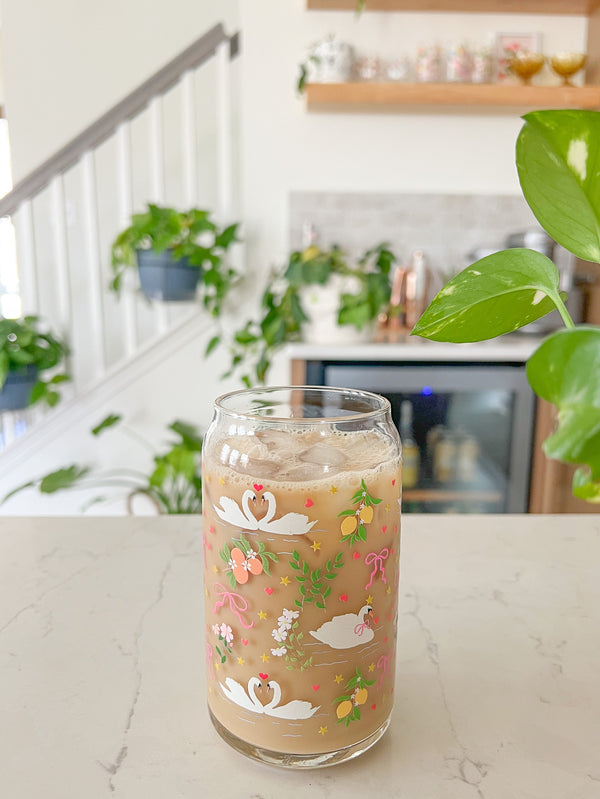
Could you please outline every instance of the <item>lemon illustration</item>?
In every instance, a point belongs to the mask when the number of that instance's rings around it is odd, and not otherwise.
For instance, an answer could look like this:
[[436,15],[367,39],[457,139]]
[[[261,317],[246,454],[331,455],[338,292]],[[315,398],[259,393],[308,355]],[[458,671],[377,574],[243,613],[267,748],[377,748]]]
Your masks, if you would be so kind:
[[356,705],[361,705],[365,703],[367,699],[368,695],[367,689],[361,687],[356,693],[354,697],[354,701]]
[[359,514],[362,521],[368,524],[372,521],[374,512],[372,506],[366,506],[361,509]]
[[355,515],[351,516],[348,516],[344,518],[341,524],[341,531],[343,535],[348,535],[354,532],[358,524],[357,519]]
[[352,710],[352,702],[349,700],[343,700],[338,706],[336,712],[338,718],[341,719],[347,716]]

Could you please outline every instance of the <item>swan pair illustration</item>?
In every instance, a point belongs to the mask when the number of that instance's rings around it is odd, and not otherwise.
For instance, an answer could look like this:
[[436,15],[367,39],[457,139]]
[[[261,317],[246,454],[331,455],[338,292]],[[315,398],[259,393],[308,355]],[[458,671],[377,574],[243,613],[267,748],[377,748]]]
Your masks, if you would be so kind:
[[220,497],[219,502],[220,506],[214,505],[215,512],[222,520],[234,526],[251,531],[255,530],[282,535],[302,535],[308,533],[317,521],[310,522],[306,515],[292,512],[286,514],[278,519],[274,519],[276,512],[276,498],[269,490],[263,493],[262,502],[268,502],[267,512],[264,517],[259,520],[252,514],[249,505],[250,500],[256,501],[256,494],[249,489],[244,492],[241,501],[241,508],[235,500],[225,496]]
[[370,642],[374,636],[374,631],[370,626],[373,615],[372,606],[364,605],[357,614],[349,613],[337,616],[326,622],[315,631],[309,631],[313,637],[335,649],[347,649]]
[[302,700],[293,700],[282,706],[278,706],[281,699],[281,689],[278,683],[274,681],[266,682],[266,688],[273,691],[273,698],[264,706],[256,696],[256,689],[262,687],[262,682],[257,677],[253,677],[248,681],[247,692],[240,683],[228,677],[225,681],[225,685],[219,683],[224,695],[237,705],[252,712],[292,720],[309,719],[321,706],[313,707],[310,702]]

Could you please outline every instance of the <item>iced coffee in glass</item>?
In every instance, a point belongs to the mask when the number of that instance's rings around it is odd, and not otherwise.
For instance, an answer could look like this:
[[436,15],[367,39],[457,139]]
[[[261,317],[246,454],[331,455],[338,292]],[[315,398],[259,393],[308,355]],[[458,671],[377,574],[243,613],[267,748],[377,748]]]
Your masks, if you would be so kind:
[[367,392],[334,388],[282,387],[241,391],[222,396],[216,401],[213,421],[205,437],[203,457],[203,525],[208,701],[211,718],[219,734],[237,750],[264,762],[293,767],[312,767],[342,762],[365,751],[385,733],[393,705],[400,539],[400,444],[387,399]]

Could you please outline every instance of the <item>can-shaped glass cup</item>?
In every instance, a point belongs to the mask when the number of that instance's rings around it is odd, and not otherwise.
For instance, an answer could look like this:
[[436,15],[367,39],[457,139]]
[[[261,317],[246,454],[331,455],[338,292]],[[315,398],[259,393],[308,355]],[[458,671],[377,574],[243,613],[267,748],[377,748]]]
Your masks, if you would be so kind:
[[203,524],[208,702],[211,719],[218,733],[237,750],[263,762],[297,768],[330,765],[358,756],[381,738],[389,724],[393,701],[398,597],[401,487],[399,438],[386,398],[368,392],[330,387],[275,387],[243,390],[218,397],[203,448]]

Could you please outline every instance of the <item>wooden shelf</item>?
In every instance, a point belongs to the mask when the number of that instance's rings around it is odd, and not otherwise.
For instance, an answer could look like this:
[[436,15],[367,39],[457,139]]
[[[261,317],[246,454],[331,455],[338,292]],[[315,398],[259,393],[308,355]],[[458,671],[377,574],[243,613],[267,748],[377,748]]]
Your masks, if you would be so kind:
[[349,82],[345,83],[310,84],[306,85],[306,102],[308,111],[322,111],[399,110],[420,107],[458,108],[480,112],[482,107],[500,110],[517,109],[579,108],[588,109],[600,109],[600,86],[567,87],[559,86],[513,86],[504,84],[392,83]]
[[[600,0],[367,0],[367,11],[455,12],[482,13],[510,13],[514,14],[535,13],[550,15],[590,15],[600,7]],[[357,6],[356,0],[307,0],[307,8],[313,10],[355,10]]]

